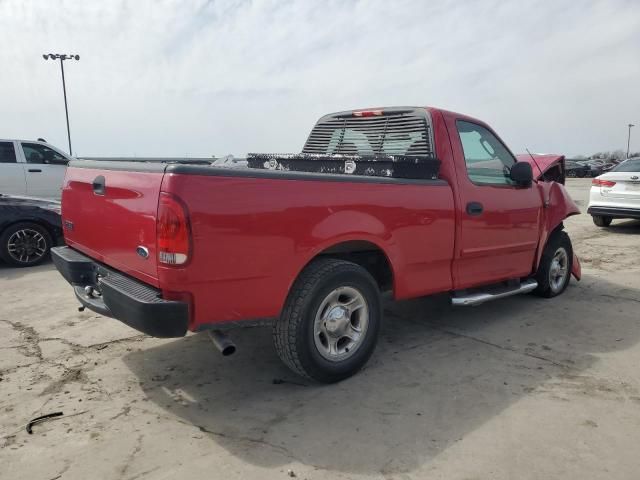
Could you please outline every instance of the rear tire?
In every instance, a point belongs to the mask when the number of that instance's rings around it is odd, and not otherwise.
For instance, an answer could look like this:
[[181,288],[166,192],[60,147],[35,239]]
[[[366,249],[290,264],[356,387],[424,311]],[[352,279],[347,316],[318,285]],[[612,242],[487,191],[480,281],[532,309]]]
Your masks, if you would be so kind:
[[51,235],[45,228],[38,224],[30,222],[22,222],[10,226],[5,229],[0,236],[0,258],[6,263],[15,267],[24,267],[33,266],[42,263],[48,256],[53,243]]
[[612,222],[613,218],[608,216],[593,215],[592,218],[594,224],[599,227],[608,227]]
[[382,317],[381,297],[376,281],[365,269],[354,263],[331,258],[322,258],[314,261],[304,269],[292,287],[281,315],[274,325],[273,336],[275,347],[280,358],[291,370],[300,375],[324,383],[334,383],[350,377],[362,368],[375,349]]
[[551,298],[561,294],[567,287],[570,281],[573,259],[573,253],[571,241],[567,233],[563,231],[555,231],[550,237],[544,250],[535,276],[538,286],[533,292],[536,295],[547,298]]

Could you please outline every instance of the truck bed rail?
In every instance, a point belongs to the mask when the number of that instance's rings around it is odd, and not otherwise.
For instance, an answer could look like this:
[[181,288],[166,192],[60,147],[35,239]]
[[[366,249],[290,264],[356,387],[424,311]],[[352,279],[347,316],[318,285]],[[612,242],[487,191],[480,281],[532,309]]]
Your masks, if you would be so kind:
[[273,154],[251,153],[247,155],[248,168],[269,170],[292,171],[315,173],[349,174],[365,176],[418,179],[438,179],[440,161],[431,156],[417,155],[373,155],[369,156],[353,155],[291,154]]

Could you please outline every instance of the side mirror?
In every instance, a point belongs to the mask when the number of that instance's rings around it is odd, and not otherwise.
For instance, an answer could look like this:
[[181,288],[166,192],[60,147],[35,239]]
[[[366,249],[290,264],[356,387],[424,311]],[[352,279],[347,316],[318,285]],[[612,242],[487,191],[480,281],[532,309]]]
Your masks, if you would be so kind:
[[47,163],[54,165],[64,165],[64,166],[68,165],[69,161],[68,159],[62,159],[64,158],[57,159],[59,158],[54,158],[46,162]]
[[517,162],[511,167],[510,172],[510,178],[518,185],[528,187],[532,185],[533,179],[533,173],[531,165],[528,163],[523,161],[521,162]]

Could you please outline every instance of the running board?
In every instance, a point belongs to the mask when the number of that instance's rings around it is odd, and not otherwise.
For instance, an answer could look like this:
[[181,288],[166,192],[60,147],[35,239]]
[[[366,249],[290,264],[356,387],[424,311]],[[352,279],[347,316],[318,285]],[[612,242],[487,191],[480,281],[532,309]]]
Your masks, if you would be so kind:
[[516,285],[489,288],[485,291],[480,291],[452,296],[451,301],[453,306],[475,306],[490,301],[518,294],[527,293],[535,289],[538,285],[536,281],[532,279],[528,279]]

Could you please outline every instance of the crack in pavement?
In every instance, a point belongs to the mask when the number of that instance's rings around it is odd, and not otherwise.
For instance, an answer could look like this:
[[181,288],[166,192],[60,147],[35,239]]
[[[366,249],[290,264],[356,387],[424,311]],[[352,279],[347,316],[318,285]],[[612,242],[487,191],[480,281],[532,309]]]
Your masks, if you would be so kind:
[[140,452],[142,449],[142,440],[144,435],[140,434],[137,438],[135,447],[129,454],[126,459],[124,463],[120,468],[120,474],[119,478],[123,479],[125,476],[131,464],[135,458]]
[[20,322],[14,322],[4,319],[0,319],[0,322],[3,322],[10,326],[19,333],[20,337],[23,339],[23,343],[17,349],[24,355],[28,357],[38,358],[39,360],[43,359],[42,351],[39,345],[39,335],[33,327],[24,325]]
[[232,435],[227,433],[214,431],[200,425],[195,425],[184,422],[179,422],[184,424],[194,426],[200,430],[201,432],[213,435],[217,437],[239,442],[266,446],[279,452],[283,455],[288,458],[302,463],[296,456],[285,447],[273,444],[263,439]]
[[[417,322],[405,318],[400,320],[402,320],[415,325],[427,327],[452,336],[464,338],[489,346],[520,355],[532,358],[546,362],[567,370],[574,369],[575,367],[556,361],[546,357],[517,349],[513,347],[506,346],[495,343],[470,335],[447,329],[430,322]],[[426,341],[423,345],[430,343]],[[412,348],[416,348],[419,346],[417,345]]]
[[629,301],[633,302],[640,303],[640,299],[637,299],[626,297],[616,295],[606,294],[595,294],[595,296],[610,298],[616,300]]
[[[52,337],[42,338],[34,327],[25,325],[20,322],[11,321],[6,319],[0,319],[0,321],[8,325],[19,334],[22,344],[14,348],[26,357],[35,359],[35,361],[26,364],[18,365],[0,370],[0,374],[6,375],[28,367],[36,372],[39,367],[47,368],[56,367],[62,370],[60,376],[46,385],[39,395],[41,396],[50,395],[60,392],[67,383],[76,382],[91,385],[95,391],[110,397],[109,392],[98,382],[90,380],[85,371],[89,370],[85,367],[90,363],[88,355],[93,351],[93,346],[86,347],[62,338]],[[51,341],[59,341],[71,348],[71,352],[52,359],[45,358],[40,343]],[[109,342],[105,342],[96,345],[105,345],[111,343],[119,343],[125,340],[137,340],[145,335],[137,335],[126,339],[120,339]],[[82,358],[76,358],[72,365],[65,364],[77,356]]]
[[496,348],[543,361],[565,369],[573,369],[574,367],[565,364],[542,356],[525,351],[522,351],[515,348],[498,344],[469,335],[454,331],[442,328],[436,325],[429,323],[424,324],[427,325],[436,330],[450,335],[464,338]]

